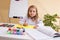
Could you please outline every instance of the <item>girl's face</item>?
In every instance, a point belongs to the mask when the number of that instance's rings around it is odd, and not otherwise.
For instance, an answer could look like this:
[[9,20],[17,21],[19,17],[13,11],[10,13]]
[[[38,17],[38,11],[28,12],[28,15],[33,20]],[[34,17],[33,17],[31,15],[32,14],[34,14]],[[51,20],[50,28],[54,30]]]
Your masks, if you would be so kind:
[[34,17],[36,14],[36,9],[34,8],[30,8],[29,13],[30,17]]

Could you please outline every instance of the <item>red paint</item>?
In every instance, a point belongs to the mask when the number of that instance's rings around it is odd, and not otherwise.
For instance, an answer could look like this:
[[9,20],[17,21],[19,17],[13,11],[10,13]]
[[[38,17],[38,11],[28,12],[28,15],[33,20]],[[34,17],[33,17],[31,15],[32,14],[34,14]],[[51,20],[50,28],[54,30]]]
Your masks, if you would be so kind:
[[11,31],[11,28],[7,29],[10,31]]

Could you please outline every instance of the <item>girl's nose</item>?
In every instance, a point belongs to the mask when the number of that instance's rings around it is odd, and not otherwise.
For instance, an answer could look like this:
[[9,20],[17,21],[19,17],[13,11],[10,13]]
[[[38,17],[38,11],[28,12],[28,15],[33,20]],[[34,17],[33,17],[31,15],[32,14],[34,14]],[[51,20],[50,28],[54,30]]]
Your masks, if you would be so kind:
[[30,12],[33,13],[33,12],[34,11]]

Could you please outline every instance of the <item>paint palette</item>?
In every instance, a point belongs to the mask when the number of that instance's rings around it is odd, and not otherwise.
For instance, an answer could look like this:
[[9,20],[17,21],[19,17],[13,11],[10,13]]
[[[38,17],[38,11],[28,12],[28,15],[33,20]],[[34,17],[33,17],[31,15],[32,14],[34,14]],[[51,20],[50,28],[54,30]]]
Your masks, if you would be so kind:
[[7,33],[8,34],[12,34],[19,35],[23,35],[25,31],[25,29],[23,28],[8,28]]
[[15,25],[9,24],[0,24],[0,27],[13,27]]

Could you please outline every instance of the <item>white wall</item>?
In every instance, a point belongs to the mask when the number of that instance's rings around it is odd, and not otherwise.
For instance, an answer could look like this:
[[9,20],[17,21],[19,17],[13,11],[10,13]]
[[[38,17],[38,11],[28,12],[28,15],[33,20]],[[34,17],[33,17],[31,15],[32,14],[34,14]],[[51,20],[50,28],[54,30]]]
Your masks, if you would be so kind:
[[28,0],[21,0],[19,1],[11,0],[10,5],[9,17],[18,16],[18,17],[21,16],[25,16],[27,12],[28,4]]

